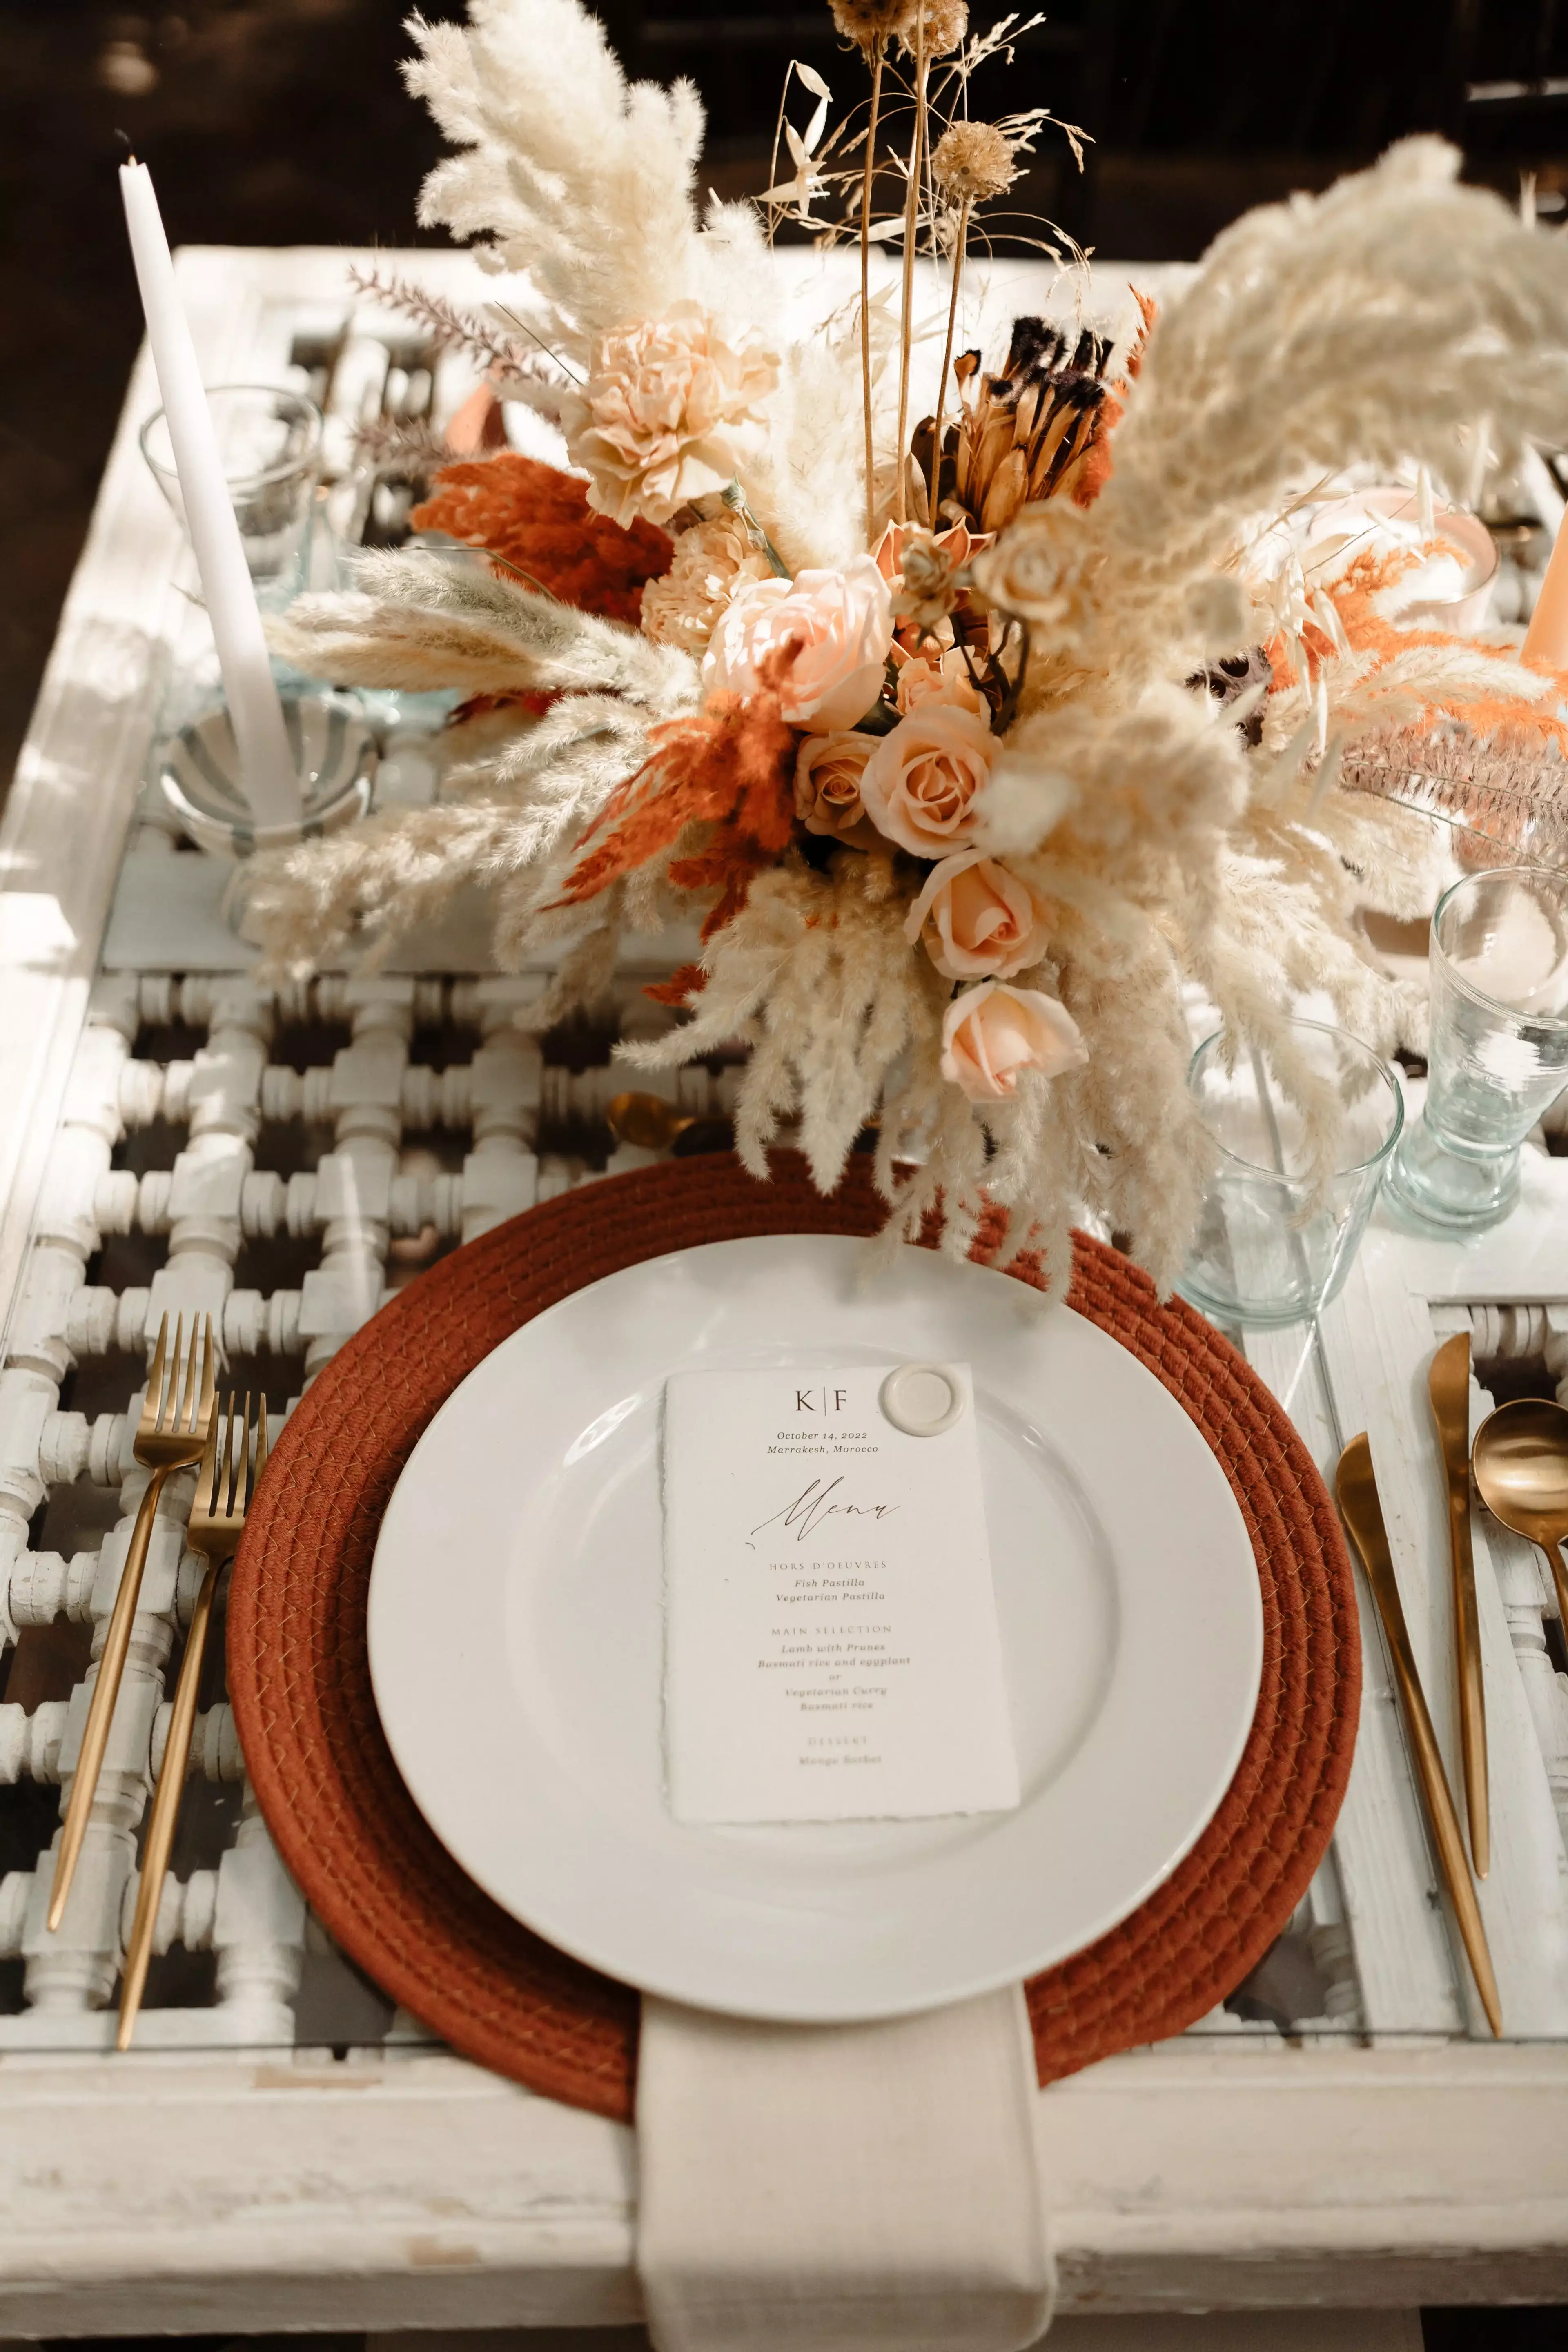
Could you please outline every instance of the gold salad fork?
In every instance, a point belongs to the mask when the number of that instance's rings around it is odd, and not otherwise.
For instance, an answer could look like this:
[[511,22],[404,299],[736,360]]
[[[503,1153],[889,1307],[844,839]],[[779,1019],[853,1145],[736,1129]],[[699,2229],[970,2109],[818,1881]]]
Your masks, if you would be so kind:
[[236,1551],[245,1525],[248,1500],[264,1469],[269,1450],[265,1398],[261,1399],[252,1468],[248,1391],[239,1415],[231,1391],[226,1412],[213,1415],[197,1474],[196,1490],[186,1537],[188,1547],[209,1561],[193,1612],[144,1843],[138,1897],[123,1969],[117,2048],[129,2048],[144,1989],[161,1896],[174,1837],[195,1716],[204,1656],[218,1576]]
[[60,1926],[95,1794],[131,1636],[159,1498],[167,1476],[199,1461],[213,1417],[215,1354],[210,1316],[194,1323],[189,1358],[184,1355],[184,1318],[178,1317],[171,1361],[166,1313],[163,1318],[132,1449],[137,1461],[153,1471],[138,1512],[92,1693],[55,1869],[47,1924],[51,1932]]

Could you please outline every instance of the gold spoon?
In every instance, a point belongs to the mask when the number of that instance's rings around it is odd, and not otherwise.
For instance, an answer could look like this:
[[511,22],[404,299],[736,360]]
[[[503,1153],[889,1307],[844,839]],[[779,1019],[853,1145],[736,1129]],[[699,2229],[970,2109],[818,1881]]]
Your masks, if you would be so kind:
[[696,1121],[694,1115],[684,1113],[664,1098],[649,1092],[629,1091],[617,1094],[607,1103],[605,1117],[617,1143],[651,1150],[666,1150]]
[[723,1114],[684,1112],[662,1097],[648,1092],[630,1091],[616,1095],[605,1107],[605,1120],[618,1143],[655,1151],[679,1147],[683,1138],[692,1137],[688,1150],[706,1150],[727,1144],[731,1139],[730,1122]]
[[1540,1547],[1551,1567],[1564,1632],[1568,1634],[1568,1572],[1560,1546],[1568,1534],[1568,1410],[1546,1399],[1521,1398],[1497,1408],[1478,1428],[1473,1444],[1472,1465],[1479,1491],[1489,1510],[1507,1528]]

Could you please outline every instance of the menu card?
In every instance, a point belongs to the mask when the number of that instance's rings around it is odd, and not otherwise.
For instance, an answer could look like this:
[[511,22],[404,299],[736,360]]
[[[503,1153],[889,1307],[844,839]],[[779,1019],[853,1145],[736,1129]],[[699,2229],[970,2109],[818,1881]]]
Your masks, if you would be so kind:
[[700,1371],[672,1375],[666,1383],[663,1448],[666,1605],[665,1722],[668,1798],[675,1818],[695,1823],[930,1817],[1011,1809],[1020,1801],[987,1545],[971,1373],[966,1364],[902,1370],[883,1364],[826,1371]]

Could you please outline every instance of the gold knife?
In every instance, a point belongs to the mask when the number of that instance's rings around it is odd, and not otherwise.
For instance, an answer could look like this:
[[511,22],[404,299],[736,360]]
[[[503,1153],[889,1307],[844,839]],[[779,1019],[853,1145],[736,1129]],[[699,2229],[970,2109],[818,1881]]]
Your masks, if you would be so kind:
[[1495,2036],[1502,2033],[1500,2005],[1485,1931],[1465,1851],[1464,1841],[1418,1675],[1394,1569],[1366,1434],[1352,1438],[1341,1456],[1336,1475],[1336,1499],[1363,1562],[1385,1633],[1443,1874],[1488,2021]]
[[1452,1576],[1458,1711],[1471,1854],[1477,1877],[1486,1878],[1489,1868],[1489,1811],[1484,1686],[1471,1535],[1469,1418],[1470,1338],[1468,1331],[1453,1335],[1436,1352],[1429,1371],[1429,1396],[1441,1447],[1446,1475]]

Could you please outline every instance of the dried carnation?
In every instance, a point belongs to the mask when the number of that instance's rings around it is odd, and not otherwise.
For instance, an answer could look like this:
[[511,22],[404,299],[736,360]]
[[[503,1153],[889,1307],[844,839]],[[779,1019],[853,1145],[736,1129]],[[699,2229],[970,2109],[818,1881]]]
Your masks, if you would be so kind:
[[906,13],[906,25],[900,37],[908,53],[914,56],[917,40],[922,39],[927,59],[943,57],[958,49],[968,31],[967,0],[924,0],[923,8],[910,7]]
[[1013,148],[1003,131],[994,124],[959,121],[951,124],[931,152],[931,174],[938,188],[954,203],[984,201],[1005,193],[1019,174],[1013,162]]
[[570,440],[571,455],[591,475],[590,503],[626,526],[640,516],[663,524],[688,500],[721,488],[736,475],[738,455],[746,439],[763,425],[761,405],[778,384],[778,356],[752,339],[735,348],[724,341],[711,314],[693,301],[676,303],[664,317],[622,327],[596,341],[583,397],[586,415]]
[[870,52],[907,34],[914,20],[916,0],[829,0],[835,26],[842,38]]
[[752,544],[747,526],[739,514],[729,510],[678,534],[670,570],[643,591],[641,625],[644,635],[655,642],[679,646],[699,661],[706,651],[715,625],[735,594],[751,583],[773,576],[767,555]]

